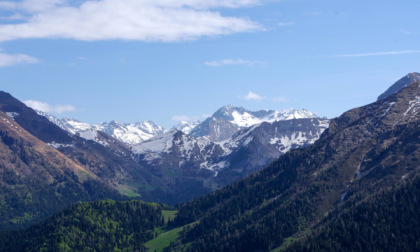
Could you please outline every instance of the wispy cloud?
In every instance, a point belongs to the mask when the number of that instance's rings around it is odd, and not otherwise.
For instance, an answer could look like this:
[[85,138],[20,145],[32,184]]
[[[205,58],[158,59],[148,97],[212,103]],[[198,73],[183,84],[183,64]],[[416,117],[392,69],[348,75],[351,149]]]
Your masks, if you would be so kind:
[[400,32],[406,34],[407,35],[411,35],[412,33],[413,32],[401,29]]
[[231,66],[236,65],[253,66],[260,65],[258,66],[263,66],[266,64],[265,62],[248,60],[240,59],[223,59],[221,60],[217,60],[205,62],[205,65],[214,67]]
[[48,113],[52,113],[59,114],[67,112],[72,112],[76,110],[76,109],[74,106],[70,105],[59,105],[61,104],[55,105],[51,105],[47,103],[39,101],[33,100],[27,100],[23,102],[29,107],[33,108],[33,109]]
[[195,116],[179,115],[175,115],[170,118],[174,121],[183,121],[190,122],[204,119],[210,117],[210,115],[206,114],[202,114],[204,115]]
[[408,50],[404,51],[397,51],[379,52],[360,53],[358,54],[343,54],[330,56],[335,58],[346,57],[363,57],[374,56],[393,55],[409,54],[413,54],[420,53],[420,50]]
[[0,53],[0,67],[10,66],[22,64],[34,64],[39,62],[39,60],[33,57],[23,54],[10,54]]
[[0,25],[0,41],[6,41],[20,39],[45,38],[61,38],[87,41],[106,40],[129,40],[152,41],[162,41],[166,42],[192,40],[203,37],[225,35],[236,33],[264,30],[260,24],[249,19],[222,15],[217,9],[224,8],[237,8],[260,4],[265,0],[179,0],[175,1],[165,0],[94,0],[84,1],[76,6],[73,1],[63,0],[25,0],[20,2],[0,1],[0,9],[5,9],[20,15],[24,14],[28,18],[17,24],[6,24]]
[[295,22],[281,22],[277,24],[280,26],[291,26],[295,24]]
[[243,96],[240,96],[240,98],[247,100],[263,100],[267,98],[265,97],[264,97],[253,92],[249,91],[247,95]]
[[250,91],[249,90],[248,94],[240,96],[239,97],[239,98],[244,99],[248,101],[259,101],[264,100],[274,102],[278,102],[285,103],[289,102],[288,99],[287,99],[283,97],[278,97],[272,98],[260,95],[254,92]]

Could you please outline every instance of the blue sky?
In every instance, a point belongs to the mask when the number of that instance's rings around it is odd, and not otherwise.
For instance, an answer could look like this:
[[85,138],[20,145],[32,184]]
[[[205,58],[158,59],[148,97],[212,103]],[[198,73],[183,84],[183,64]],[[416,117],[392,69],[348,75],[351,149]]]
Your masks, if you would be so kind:
[[420,0],[390,0],[350,1],[324,0],[129,0],[98,0],[94,1],[70,0],[24,0],[20,1],[0,1],[0,88],[23,101],[31,100],[33,105],[59,117],[71,117],[90,123],[114,120],[121,122],[133,122],[149,120],[168,128],[182,119],[201,120],[222,106],[230,104],[252,110],[267,109],[305,108],[321,116],[335,117],[352,108],[370,103],[393,83],[409,72],[420,71]]

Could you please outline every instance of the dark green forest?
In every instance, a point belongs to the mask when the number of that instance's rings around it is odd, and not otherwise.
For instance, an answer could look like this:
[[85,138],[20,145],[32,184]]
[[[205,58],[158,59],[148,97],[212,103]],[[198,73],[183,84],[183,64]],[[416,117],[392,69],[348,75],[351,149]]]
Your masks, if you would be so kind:
[[313,232],[309,237],[298,242],[287,250],[290,251],[389,251],[420,251],[420,175],[412,182],[404,182],[400,188],[391,188],[374,197],[358,202],[354,201],[348,202],[343,206],[335,211],[315,228]]
[[127,201],[121,201],[106,200],[96,202],[75,204],[50,218],[23,231],[5,232],[0,233],[0,251],[145,251],[143,244],[154,237],[154,229],[159,226],[163,225],[164,221],[162,214],[163,205],[146,203],[137,200]]

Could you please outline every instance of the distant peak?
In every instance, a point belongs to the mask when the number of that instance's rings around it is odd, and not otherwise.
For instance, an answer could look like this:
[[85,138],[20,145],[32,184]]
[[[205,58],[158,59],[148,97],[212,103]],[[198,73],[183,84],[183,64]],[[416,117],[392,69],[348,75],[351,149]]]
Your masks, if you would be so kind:
[[[77,119],[69,117],[62,118],[63,121],[68,121],[81,122],[77,120]],[[48,113],[42,112],[43,113],[47,114]]]
[[113,120],[108,124],[113,125],[120,125],[120,123],[118,121],[114,120]]
[[407,76],[416,76],[420,77],[420,73],[414,72],[407,74]]
[[407,86],[415,82],[420,81],[420,74],[416,72],[414,72],[407,74],[407,75],[400,79],[389,88],[382,94],[379,96],[377,100],[381,100],[389,96],[399,92],[401,90]]
[[4,91],[0,91],[0,95],[5,96],[6,95],[12,97],[12,95],[11,94]]

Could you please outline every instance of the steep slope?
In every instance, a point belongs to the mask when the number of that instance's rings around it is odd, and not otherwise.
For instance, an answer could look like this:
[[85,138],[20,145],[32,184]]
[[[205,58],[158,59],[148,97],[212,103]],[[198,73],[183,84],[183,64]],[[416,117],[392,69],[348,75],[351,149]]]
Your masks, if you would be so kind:
[[47,143],[51,143],[54,141],[58,143],[65,144],[70,144],[74,141],[70,134],[64,131],[60,128],[54,124],[49,122],[47,118],[39,116],[34,110],[30,109],[24,104],[16,99],[6,92],[0,91],[0,110],[5,113],[12,115],[14,120],[27,131],[34,136],[43,141]]
[[313,233],[308,237],[288,248],[287,251],[388,251],[420,251],[420,246],[418,239],[420,235],[419,225],[420,213],[418,210],[420,206],[420,177],[417,173],[417,176],[411,177],[407,177],[395,188],[389,188],[380,193],[376,194],[361,201],[351,200],[331,214],[315,228]]
[[262,110],[254,112],[253,111],[249,111],[241,107],[234,107],[229,105],[221,108],[208,118],[193,129],[190,133],[190,135],[197,138],[201,137],[205,137],[214,142],[219,142],[228,139],[238,131],[245,128],[264,122],[272,122],[281,120],[285,120],[305,118],[316,118],[316,116],[307,110],[300,110],[290,109],[282,111],[266,110]]
[[[124,194],[134,196],[140,196],[147,201],[152,198],[150,192],[157,187],[165,187],[162,181],[132,159],[130,149],[111,137],[97,131],[85,132],[85,139],[67,132],[48,120],[46,117],[38,115],[35,111],[5,92],[0,92],[0,111],[14,115],[14,120],[24,129],[37,138],[55,148],[76,163],[91,173],[97,176],[100,180],[117,189]],[[97,140],[98,142],[92,141]]]
[[[48,119],[48,120],[56,125],[62,129],[72,134],[76,134],[76,131],[74,131],[73,127],[68,127],[70,126],[66,124],[66,120],[63,119],[63,120],[57,118],[45,112],[39,111],[40,110],[35,110],[37,114],[43,116]],[[87,126],[85,130],[89,128]]]
[[121,199],[120,195],[115,191],[100,181],[97,176],[82,166],[74,162],[58,151],[33,136],[15,122],[20,114],[8,112],[13,118],[0,111],[0,230],[7,229],[14,229],[27,226],[71,204],[81,200],[85,201],[109,198]]
[[226,185],[234,182],[258,170],[267,165],[275,159],[293,149],[307,146],[314,143],[328,127],[330,120],[326,119],[313,118],[311,119],[298,119],[284,120],[272,122],[265,122],[239,131],[229,139],[220,143],[227,152],[221,160],[225,162],[226,166],[218,170],[218,175],[214,178],[221,185]]
[[179,249],[187,243],[186,251],[263,251],[273,249],[304,235],[336,208],[351,201],[360,201],[372,195],[377,195],[387,188],[394,188],[405,179],[417,176],[420,171],[420,92],[420,82],[410,85],[393,95],[366,106],[354,109],[331,121],[330,126],[317,142],[307,148],[291,150],[268,167],[230,186],[188,203],[181,207],[174,225],[183,225],[194,222],[198,223],[192,229],[185,232],[183,239],[172,246]]
[[378,97],[378,100],[384,99],[385,98],[400,91],[402,89],[410,84],[415,82],[420,81],[420,74],[415,72],[408,74],[399,80],[395,83],[388,89],[382,94]]

